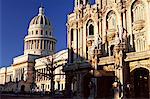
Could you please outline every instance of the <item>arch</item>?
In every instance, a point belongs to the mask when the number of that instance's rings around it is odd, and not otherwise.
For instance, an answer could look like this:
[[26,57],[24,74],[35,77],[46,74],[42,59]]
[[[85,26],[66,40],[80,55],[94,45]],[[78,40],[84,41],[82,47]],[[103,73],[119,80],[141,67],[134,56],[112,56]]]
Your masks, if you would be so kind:
[[149,98],[149,86],[150,88],[149,83],[149,78],[150,80],[149,76],[150,78],[149,74],[149,70],[143,67],[138,68],[134,69],[131,73],[131,78],[130,76],[131,81],[131,85],[132,85],[131,89],[132,97],[135,98]]
[[144,5],[143,1],[140,1],[136,0],[132,3],[131,8],[131,14],[133,17],[132,18],[132,22],[134,22],[140,20],[144,20],[144,16],[145,18],[144,14],[145,10],[144,12],[145,7],[144,9]]
[[[114,11],[111,10],[111,11],[107,13],[106,19],[108,19],[105,21],[109,22],[107,21],[111,21],[113,22],[109,24],[116,25],[118,25],[115,23],[118,23],[114,21],[118,21],[116,19],[116,15]],[[108,24],[107,23],[107,25],[108,25]]]
[[25,85],[21,85],[21,92],[24,92],[25,90]]
[[[129,6],[130,12],[132,9],[132,5],[139,0],[132,0]],[[145,0],[140,0],[144,5],[148,2]]]
[[94,35],[94,30],[95,32],[94,25],[94,21],[90,19],[89,19],[87,23],[86,24],[86,29],[87,33],[86,31],[87,34],[85,34],[89,36],[90,35]]
[[150,68],[147,68],[149,67],[138,65],[140,66],[136,66],[130,70],[130,72],[134,71],[136,69],[140,68],[144,68],[148,70],[150,73]]

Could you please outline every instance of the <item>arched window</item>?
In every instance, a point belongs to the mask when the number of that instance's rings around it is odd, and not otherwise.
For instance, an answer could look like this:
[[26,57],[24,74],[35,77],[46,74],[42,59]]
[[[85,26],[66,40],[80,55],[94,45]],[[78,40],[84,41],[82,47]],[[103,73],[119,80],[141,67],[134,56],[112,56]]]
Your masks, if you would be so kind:
[[45,33],[47,36],[47,31]]
[[41,35],[43,35],[43,30],[41,30]]
[[89,35],[94,35],[94,27],[91,23],[89,26]]
[[86,30],[87,32],[86,31],[87,34],[85,35],[89,36],[94,35],[94,23],[91,19],[87,22],[86,26]]
[[115,11],[110,11],[107,16],[107,28],[108,30],[115,29],[117,28],[117,24],[116,15],[114,12]]
[[38,31],[36,29],[36,34],[38,34]]
[[144,20],[144,11],[145,13],[144,9],[144,5],[141,1],[137,1],[133,3],[132,8],[132,14],[133,18],[132,16],[132,21],[135,22],[139,20]]

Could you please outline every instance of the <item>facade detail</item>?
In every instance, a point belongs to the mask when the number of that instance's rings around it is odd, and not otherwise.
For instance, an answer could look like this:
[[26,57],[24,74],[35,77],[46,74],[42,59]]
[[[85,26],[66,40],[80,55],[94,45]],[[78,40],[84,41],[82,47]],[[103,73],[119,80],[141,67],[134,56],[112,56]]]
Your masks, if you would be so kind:
[[70,92],[73,92],[77,98],[87,98],[91,99],[102,98],[112,98],[119,99],[127,97],[128,98],[150,98],[150,59],[150,39],[149,41],[150,33],[150,5],[149,1],[145,0],[95,0],[94,5],[89,2],[91,0],[75,0],[75,5],[72,13],[68,15],[67,25],[68,33],[68,60],[69,64],[63,68],[66,74],[66,94],[70,95]]

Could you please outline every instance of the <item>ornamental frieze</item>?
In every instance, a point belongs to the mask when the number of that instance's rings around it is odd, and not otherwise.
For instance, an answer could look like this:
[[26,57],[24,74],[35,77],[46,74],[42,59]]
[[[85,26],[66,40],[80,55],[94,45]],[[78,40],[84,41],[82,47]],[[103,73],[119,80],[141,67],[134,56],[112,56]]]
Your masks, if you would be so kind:
[[146,67],[144,68],[150,68],[150,59],[146,59],[148,60],[144,60],[131,62],[129,64],[130,69],[133,70],[135,68],[144,67],[142,68]]
[[114,66],[115,65],[107,65],[109,66],[105,66],[104,65],[103,70],[108,71],[115,71]]

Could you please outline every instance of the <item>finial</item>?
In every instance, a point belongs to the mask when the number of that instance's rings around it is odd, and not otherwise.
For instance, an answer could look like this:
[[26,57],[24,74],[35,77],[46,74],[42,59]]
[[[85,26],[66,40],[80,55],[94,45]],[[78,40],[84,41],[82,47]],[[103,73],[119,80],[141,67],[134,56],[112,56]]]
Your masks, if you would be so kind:
[[44,8],[42,2],[41,5],[39,9],[39,15],[44,15]]
[[43,8],[43,3],[41,1],[41,6],[39,7]]

